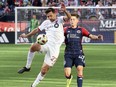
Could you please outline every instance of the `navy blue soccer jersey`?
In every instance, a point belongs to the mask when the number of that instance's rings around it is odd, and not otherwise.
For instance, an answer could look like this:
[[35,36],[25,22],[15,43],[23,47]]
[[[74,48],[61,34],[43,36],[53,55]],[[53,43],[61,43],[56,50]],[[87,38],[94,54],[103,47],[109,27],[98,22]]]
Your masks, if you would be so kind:
[[83,54],[82,43],[82,37],[84,36],[89,37],[89,33],[90,34],[85,28],[79,27],[78,27],[74,29],[70,27],[69,28],[65,28],[64,30],[65,34],[64,32],[65,40],[66,47],[65,50],[65,54]]

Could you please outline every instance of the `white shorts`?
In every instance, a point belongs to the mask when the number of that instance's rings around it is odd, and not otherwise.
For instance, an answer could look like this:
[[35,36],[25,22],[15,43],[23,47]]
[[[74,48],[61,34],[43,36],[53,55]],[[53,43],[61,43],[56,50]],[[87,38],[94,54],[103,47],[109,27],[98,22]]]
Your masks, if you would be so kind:
[[45,63],[50,66],[52,67],[55,63],[59,55],[60,47],[62,45],[56,45],[44,44],[46,45],[41,45],[41,49],[40,52],[45,53],[47,54],[45,54],[44,63]]

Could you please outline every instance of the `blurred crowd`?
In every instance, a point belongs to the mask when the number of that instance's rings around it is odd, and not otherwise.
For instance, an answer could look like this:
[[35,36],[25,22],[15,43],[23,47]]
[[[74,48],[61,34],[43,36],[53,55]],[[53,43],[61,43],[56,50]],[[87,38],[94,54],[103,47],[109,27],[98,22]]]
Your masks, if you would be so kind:
[[[29,6],[44,7],[51,7],[49,6],[54,7],[52,6],[56,7],[59,7],[61,2],[62,2],[67,6],[76,6],[74,7],[79,6],[93,6],[97,7],[104,6],[116,6],[116,0],[0,0],[0,18],[2,18],[2,16],[7,15],[11,14],[9,13],[14,13],[14,8],[17,7],[25,7]],[[99,16],[99,19],[110,18],[110,17],[115,18],[116,16],[116,9],[96,9],[96,11],[95,11],[92,9],[81,10],[77,9],[79,10],[74,10],[74,12],[76,12],[82,16],[84,18],[88,18],[89,16],[87,15],[94,15]]]
[[4,9],[7,5],[9,8],[9,9],[13,10],[13,7],[20,6],[43,6],[43,7],[47,6],[51,7],[49,6],[56,6],[54,7],[59,6],[60,6],[60,3],[63,2],[65,2],[63,3],[67,6],[94,6],[98,5],[103,6],[110,6],[114,5],[116,1],[114,0],[0,0],[0,4]]

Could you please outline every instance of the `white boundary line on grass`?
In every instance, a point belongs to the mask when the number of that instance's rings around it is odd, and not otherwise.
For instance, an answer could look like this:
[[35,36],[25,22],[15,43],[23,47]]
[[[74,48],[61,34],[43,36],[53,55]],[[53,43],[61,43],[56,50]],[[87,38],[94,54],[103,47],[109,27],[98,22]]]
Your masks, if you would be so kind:
[[[87,83],[89,82],[84,82],[84,85],[87,85],[83,87],[87,87],[100,86],[111,86],[109,87],[114,86],[116,86],[116,84],[115,83],[111,84],[106,83],[102,83],[96,84],[98,83],[91,83],[93,82],[89,83],[91,82]],[[44,84],[48,83],[49,84],[57,84],[58,87],[58,85],[61,86],[61,85],[64,86],[65,85],[65,81],[54,81],[53,83],[53,79],[49,81],[47,80],[48,81],[45,80],[41,81],[41,85]],[[24,79],[26,80],[19,79],[21,80],[13,80],[9,79],[11,80],[1,80],[1,82],[9,82],[7,81],[14,82],[19,82],[17,83],[22,82],[26,82],[24,81],[29,82],[33,82],[29,80]],[[70,84],[72,85],[76,85],[75,81],[74,81]],[[60,80],[59,78],[58,80]],[[60,85],[60,83],[61,83],[61,84]]]

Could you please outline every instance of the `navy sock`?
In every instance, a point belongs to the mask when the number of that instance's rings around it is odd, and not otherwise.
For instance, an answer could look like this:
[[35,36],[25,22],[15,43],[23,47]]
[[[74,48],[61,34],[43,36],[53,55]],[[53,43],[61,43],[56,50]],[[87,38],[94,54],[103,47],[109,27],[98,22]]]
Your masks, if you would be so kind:
[[77,87],[82,87],[83,79],[82,77],[77,77]]

